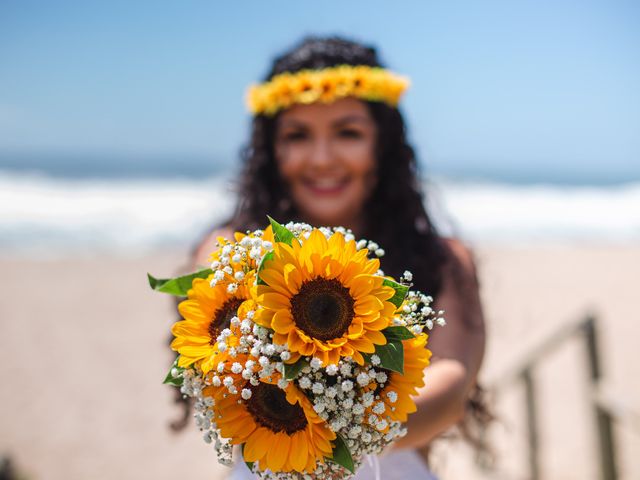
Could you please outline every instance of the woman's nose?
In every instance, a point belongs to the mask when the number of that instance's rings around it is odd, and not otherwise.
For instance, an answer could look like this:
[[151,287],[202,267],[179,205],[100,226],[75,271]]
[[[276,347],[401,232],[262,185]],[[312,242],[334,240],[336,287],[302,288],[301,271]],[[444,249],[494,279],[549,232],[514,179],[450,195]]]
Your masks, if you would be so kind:
[[320,169],[328,167],[332,165],[334,158],[330,142],[325,139],[318,139],[313,143],[309,158],[310,162],[313,167]]

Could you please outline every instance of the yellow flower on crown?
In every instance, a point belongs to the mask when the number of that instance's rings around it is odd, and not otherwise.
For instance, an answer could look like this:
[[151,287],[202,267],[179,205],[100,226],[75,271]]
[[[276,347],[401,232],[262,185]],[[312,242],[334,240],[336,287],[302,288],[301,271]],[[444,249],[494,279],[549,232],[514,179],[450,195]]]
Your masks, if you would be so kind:
[[249,88],[246,99],[249,110],[255,115],[263,115],[272,116],[294,104],[309,104],[317,102],[330,103],[342,98],[351,96],[365,100],[383,102],[395,107],[399,101],[402,94],[409,86],[409,80],[390,71],[382,68],[363,65],[341,65],[317,70],[302,70],[294,73],[288,72],[276,75],[271,80],[259,85],[254,85]]
[[394,295],[394,289],[383,284],[385,278],[375,275],[379,269],[379,259],[368,259],[366,249],[356,250],[355,241],[346,241],[343,234],[335,231],[328,240],[320,230],[314,228],[307,239],[293,239],[290,245],[279,242],[275,243],[272,259],[265,261],[259,273],[260,279],[267,285],[258,285],[252,292],[259,309],[255,317],[255,322],[273,330],[273,343],[286,346],[292,354],[291,362],[297,360],[301,355],[317,357],[326,365],[338,363],[340,357],[350,356],[361,365],[365,363],[362,353],[373,353],[376,345],[386,345],[386,338],[380,331],[390,325],[396,308],[390,300]]

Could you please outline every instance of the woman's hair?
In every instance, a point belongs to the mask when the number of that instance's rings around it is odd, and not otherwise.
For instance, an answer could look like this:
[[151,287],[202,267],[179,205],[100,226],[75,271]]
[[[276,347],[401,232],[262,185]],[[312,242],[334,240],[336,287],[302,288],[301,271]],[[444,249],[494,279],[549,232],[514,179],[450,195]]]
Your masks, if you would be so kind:
[[[381,102],[365,102],[377,126],[377,183],[364,206],[364,231],[359,232],[363,237],[376,242],[385,249],[384,265],[385,273],[397,277],[406,269],[412,271],[416,288],[436,297],[441,285],[441,267],[446,259],[446,251],[429,216],[425,210],[417,175],[417,167],[414,151],[407,141],[404,120],[398,109]],[[292,202],[286,185],[279,176],[274,149],[277,118],[257,115],[253,120],[250,144],[242,150],[243,170],[239,186],[239,201],[234,215],[229,224],[235,229],[244,230],[264,227],[267,214],[281,221],[300,220],[301,216]],[[322,38],[310,37],[288,52],[276,58],[265,80],[285,72],[295,72],[307,69],[319,69],[348,64],[383,67],[374,48],[340,38]]]

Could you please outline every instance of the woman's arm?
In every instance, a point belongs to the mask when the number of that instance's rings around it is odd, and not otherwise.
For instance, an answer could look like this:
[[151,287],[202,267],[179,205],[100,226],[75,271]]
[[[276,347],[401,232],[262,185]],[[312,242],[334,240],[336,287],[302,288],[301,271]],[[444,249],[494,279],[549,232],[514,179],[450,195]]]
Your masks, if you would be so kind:
[[408,417],[408,434],[395,444],[400,448],[422,448],[438,435],[462,419],[465,413],[465,407],[469,394],[476,383],[476,377],[483,358],[485,343],[485,329],[473,257],[468,249],[457,240],[447,240],[446,243],[452,255],[444,269],[442,289],[435,305],[436,309],[443,310],[447,325],[442,328],[436,327],[430,335],[428,347],[433,351],[432,363],[425,371],[425,385],[416,398],[417,411]]

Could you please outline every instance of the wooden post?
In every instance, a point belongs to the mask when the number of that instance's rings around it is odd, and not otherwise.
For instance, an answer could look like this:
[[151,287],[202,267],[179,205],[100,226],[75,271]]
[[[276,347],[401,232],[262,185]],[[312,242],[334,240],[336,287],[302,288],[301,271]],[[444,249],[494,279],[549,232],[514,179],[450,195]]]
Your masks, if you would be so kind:
[[535,388],[530,366],[522,371],[521,378],[524,384],[525,390],[526,412],[527,428],[529,451],[529,471],[531,480],[540,480],[539,455],[539,440],[537,424],[536,397]]
[[[591,400],[595,418],[598,434],[601,474],[601,480],[618,480],[617,472],[615,460],[615,447],[613,433],[613,419],[607,410],[603,408],[594,396]],[[602,374],[598,350],[598,343],[595,315],[589,314],[584,325],[584,329],[590,374],[591,391],[595,392]]]

